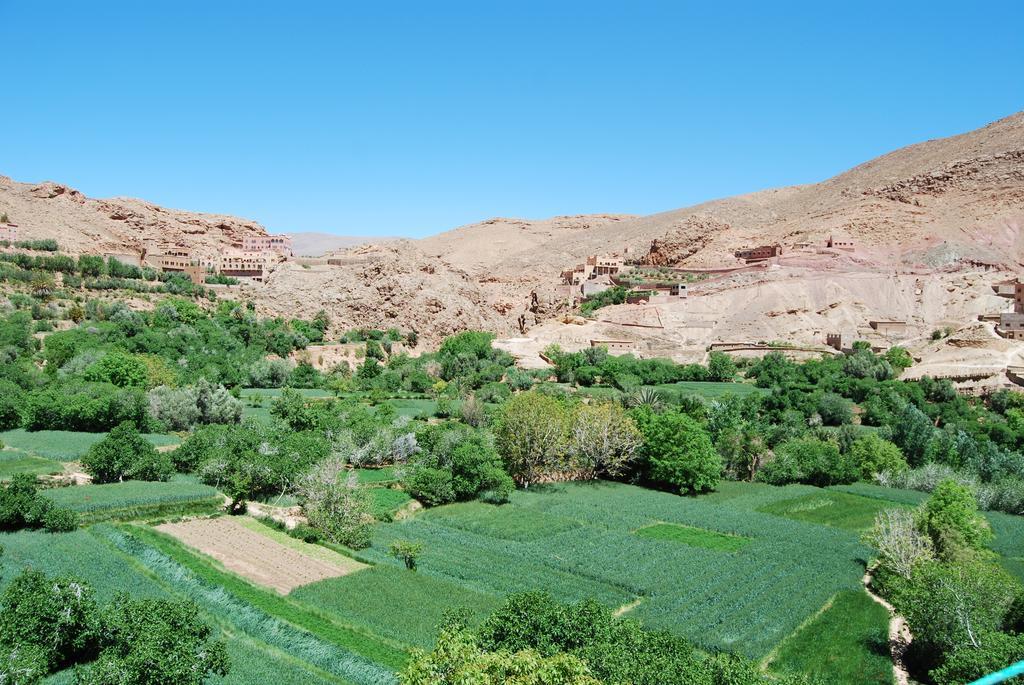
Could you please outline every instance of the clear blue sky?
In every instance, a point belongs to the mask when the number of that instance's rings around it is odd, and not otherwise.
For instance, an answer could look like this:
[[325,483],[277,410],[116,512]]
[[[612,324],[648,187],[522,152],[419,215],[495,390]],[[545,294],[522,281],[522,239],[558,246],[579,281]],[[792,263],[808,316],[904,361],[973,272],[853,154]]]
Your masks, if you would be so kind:
[[904,144],[966,131],[1024,108],[1024,3],[1014,2],[600,2],[214,2],[21,2],[0,0],[4,64],[0,113],[0,172],[22,181],[58,180],[94,196],[133,195],[172,207],[235,214],[259,220],[274,232],[317,230],[345,234],[424,235],[493,216],[541,217],[588,212],[650,213],[768,187],[817,181]]

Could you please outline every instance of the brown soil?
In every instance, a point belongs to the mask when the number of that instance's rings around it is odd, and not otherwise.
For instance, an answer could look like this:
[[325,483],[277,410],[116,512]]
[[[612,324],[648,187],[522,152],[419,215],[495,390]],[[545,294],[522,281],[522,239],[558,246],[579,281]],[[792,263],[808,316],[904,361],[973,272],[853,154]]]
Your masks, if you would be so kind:
[[271,588],[282,594],[286,594],[297,587],[328,578],[346,575],[363,567],[355,561],[351,567],[332,564],[306,555],[247,528],[227,516],[160,525],[157,529],[175,537],[187,545],[217,560],[226,568],[260,585]]

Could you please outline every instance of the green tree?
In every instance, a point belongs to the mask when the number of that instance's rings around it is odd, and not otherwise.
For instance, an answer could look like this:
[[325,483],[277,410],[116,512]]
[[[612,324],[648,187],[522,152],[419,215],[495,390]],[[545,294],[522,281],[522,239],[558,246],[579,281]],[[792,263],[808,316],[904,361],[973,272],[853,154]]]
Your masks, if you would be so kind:
[[464,630],[445,629],[441,634],[433,651],[416,650],[399,677],[403,685],[601,685],[581,659],[563,653],[544,657],[533,650],[488,652],[481,649],[472,634]]
[[976,500],[970,488],[951,479],[940,482],[927,501],[923,504],[918,513],[918,523],[920,530],[931,538],[939,556],[945,559],[951,559],[964,552],[981,550],[993,537],[987,521],[979,512]]
[[814,437],[802,437],[788,440],[775,447],[774,458],[767,462],[756,476],[758,480],[776,485],[791,483],[805,483],[822,487],[830,485],[853,482],[859,474],[849,457],[842,455],[838,447],[834,442],[821,440]]
[[588,404],[579,404],[574,407],[569,417],[569,440],[568,449],[573,468],[580,477],[590,479],[604,476],[615,477],[622,475],[634,460],[642,441],[642,436],[634,421],[617,402],[593,402]]
[[373,520],[369,490],[359,485],[355,475],[341,460],[331,460],[321,465],[301,479],[298,488],[303,510],[310,525],[332,542],[357,549],[369,546]]
[[84,470],[92,476],[95,483],[107,483],[129,480],[166,481],[174,471],[173,462],[169,454],[158,452],[150,442],[140,434],[132,422],[123,422],[117,426],[105,437],[91,447],[81,461]]
[[100,382],[108,382],[119,387],[146,387],[149,375],[147,364],[134,355],[115,350],[108,353],[85,371],[84,376],[85,380]]
[[639,455],[646,468],[648,477],[654,482],[670,486],[682,493],[694,494],[713,490],[720,480],[723,467],[721,459],[713,446],[707,431],[695,420],[687,415],[675,412],[656,413],[647,406],[633,410],[632,414],[643,437],[643,443],[639,451]]
[[900,449],[893,443],[883,439],[874,433],[870,433],[852,442],[848,455],[859,472],[860,478],[870,480],[874,474],[885,472],[898,473],[907,470],[907,464]]
[[568,443],[568,412],[562,401],[535,391],[516,394],[499,409],[495,424],[495,442],[507,471],[516,482],[526,487],[552,474],[564,471],[567,463],[566,454]]
[[402,561],[408,570],[416,571],[417,566],[417,561],[423,550],[423,544],[419,542],[415,542],[407,540],[396,540],[391,543],[389,551],[392,556]]
[[52,578],[37,570],[26,569],[13,579],[4,591],[0,603],[0,644],[14,646],[39,648],[50,670],[70,664],[93,653],[99,632],[99,612],[92,589],[87,585],[69,577]]
[[100,656],[98,660],[76,673],[76,684],[82,685],[202,685],[210,675],[226,675],[230,666],[224,641],[212,639],[212,630],[200,617],[198,608],[194,603],[147,599],[133,599],[123,593],[116,598],[104,613]]
[[710,381],[723,382],[728,382],[734,380],[737,370],[736,364],[728,354],[718,351],[714,351],[709,354],[708,363],[708,378]]

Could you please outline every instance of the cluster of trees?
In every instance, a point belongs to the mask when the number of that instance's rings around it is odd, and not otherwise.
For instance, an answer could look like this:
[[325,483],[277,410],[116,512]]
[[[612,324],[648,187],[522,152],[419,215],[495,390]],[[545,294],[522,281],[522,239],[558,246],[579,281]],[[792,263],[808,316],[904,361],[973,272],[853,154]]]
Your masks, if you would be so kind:
[[891,447],[885,447],[890,458],[872,475],[883,484],[931,491],[943,478],[952,477],[973,488],[984,507],[1015,513],[1024,513],[1024,402],[1017,393],[1002,391],[985,400],[960,396],[949,381],[924,378],[918,381],[900,381],[895,378],[912,361],[904,350],[895,347],[880,357],[863,348],[850,355],[795,364],[773,353],[747,368],[747,376],[769,391],[753,412],[748,411],[740,423],[755,424],[773,448],[780,442],[772,440],[788,427],[790,432],[800,424],[814,430],[817,425],[837,428],[833,435],[843,453],[854,434],[852,406],[859,405],[861,425],[877,428],[877,436],[898,448],[904,460],[897,460]]
[[201,620],[197,607],[193,603],[132,598],[122,593],[105,606],[100,606],[90,585],[70,577],[50,577],[37,570],[26,569],[10,581],[0,598],[0,679],[20,685],[37,685],[50,673],[75,666],[75,682],[81,685],[110,685],[176,683],[184,685],[201,685],[211,675],[227,675],[229,662],[224,641],[212,639],[212,629]]
[[27,528],[42,528],[50,532],[64,532],[76,529],[79,522],[76,512],[69,509],[55,506],[52,501],[41,495],[38,491],[35,477],[28,474],[15,474],[9,483],[0,487],[0,531],[11,531]]
[[638,359],[631,355],[611,356],[604,347],[590,348],[574,353],[565,352],[557,345],[552,345],[545,349],[545,356],[552,360],[557,381],[588,387],[599,384],[609,385],[626,392],[632,392],[643,386],[666,384],[682,381],[704,381],[727,382],[735,380],[737,372],[736,364],[726,353],[712,352],[709,356],[707,365],[695,364],[677,364],[671,360],[662,358]]
[[907,658],[916,673],[929,676],[937,685],[952,685],[972,681],[1024,658],[1024,588],[997,563],[995,554],[985,547],[992,537],[988,522],[980,515],[971,489],[948,479],[939,484],[929,499],[915,511],[899,509],[881,513],[864,540],[877,550],[873,584],[908,621],[914,639]]
[[442,626],[436,647],[431,652],[416,651],[400,677],[403,685],[454,685],[468,682],[488,684],[600,685],[604,683],[630,683],[634,685],[689,685],[696,682],[711,685],[794,685],[805,682],[802,678],[789,676],[768,678],[755,662],[730,654],[702,655],[688,642],[667,632],[646,631],[638,622],[614,616],[613,612],[592,599],[573,604],[561,604],[545,593],[531,592],[512,595],[474,631],[468,627],[465,617],[455,612]]

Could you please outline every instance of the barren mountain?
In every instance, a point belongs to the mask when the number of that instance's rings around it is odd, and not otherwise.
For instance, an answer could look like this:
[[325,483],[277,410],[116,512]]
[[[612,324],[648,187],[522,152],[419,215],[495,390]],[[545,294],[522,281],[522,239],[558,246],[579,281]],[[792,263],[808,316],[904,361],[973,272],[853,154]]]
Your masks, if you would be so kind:
[[291,232],[294,255],[312,257],[319,257],[331,252],[358,247],[369,243],[389,241],[396,238],[364,236],[347,236],[316,232]]
[[[897,150],[820,183],[759,192],[643,217],[616,215],[571,216],[540,220],[496,218],[417,241],[400,240],[333,251],[331,265],[281,264],[265,285],[247,287],[243,292],[265,311],[293,315],[327,309],[339,326],[382,325],[416,329],[428,341],[464,327],[484,327],[506,335],[531,335],[537,344],[561,336],[553,319],[565,314],[564,294],[558,291],[559,273],[591,254],[615,253],[659,265],[716,268],[739,265],[732,252],[742,247],[781,243],[786,255],[768,270],[713,279],[694,288],[692,298],[663,309],[664,328],[621,328],[600,331],[600,335],[639,340],[639,350],[691,357],[716,341],[742,339],[787,339],[811,344],[832,328],[864,326],[869,319],[890,318],[909,321],[914,336],[929,332],[927,328],[998,311],[1006,303],[992,294],[991,284],[1014,276],[1024,261],[1024,113],[1019,113],[978,130]],[[0,179],[0,209],[21,226],[24,237],[55,238],[67,249],[83,252],[137,250],[145,240],[209,251],[245,233],[264,234],[260,224],[242,219],[168,210],[137,200],[92,200],[58,184],[27,185]],[[846,236],[857,244],[854,253],[822,249],[829,235]],[[892,277],[890,290],[862,285]],[[792,251],[793,243],[809,243],[812,248]],[[971,271],[990,270],[979,277],[960,276]],[[579,344],[588,343],[577,325]]]
[[74,253],[139,253],[148,246],[150,251],[159,251],[176,246],[193,248],[198,254],[214,254],[219,247],[239,240],[246,235],[263,235],[267,233],[259,223],[231,216],[207,214],[164,208],[142,200],[130,198],[92,199],[67,186],[52,182],[35,184],[19,183],[0,175],[0,212],[7,214],[10,221],[18,225],[20,234],[30,239],[56,239],[63,250]]

